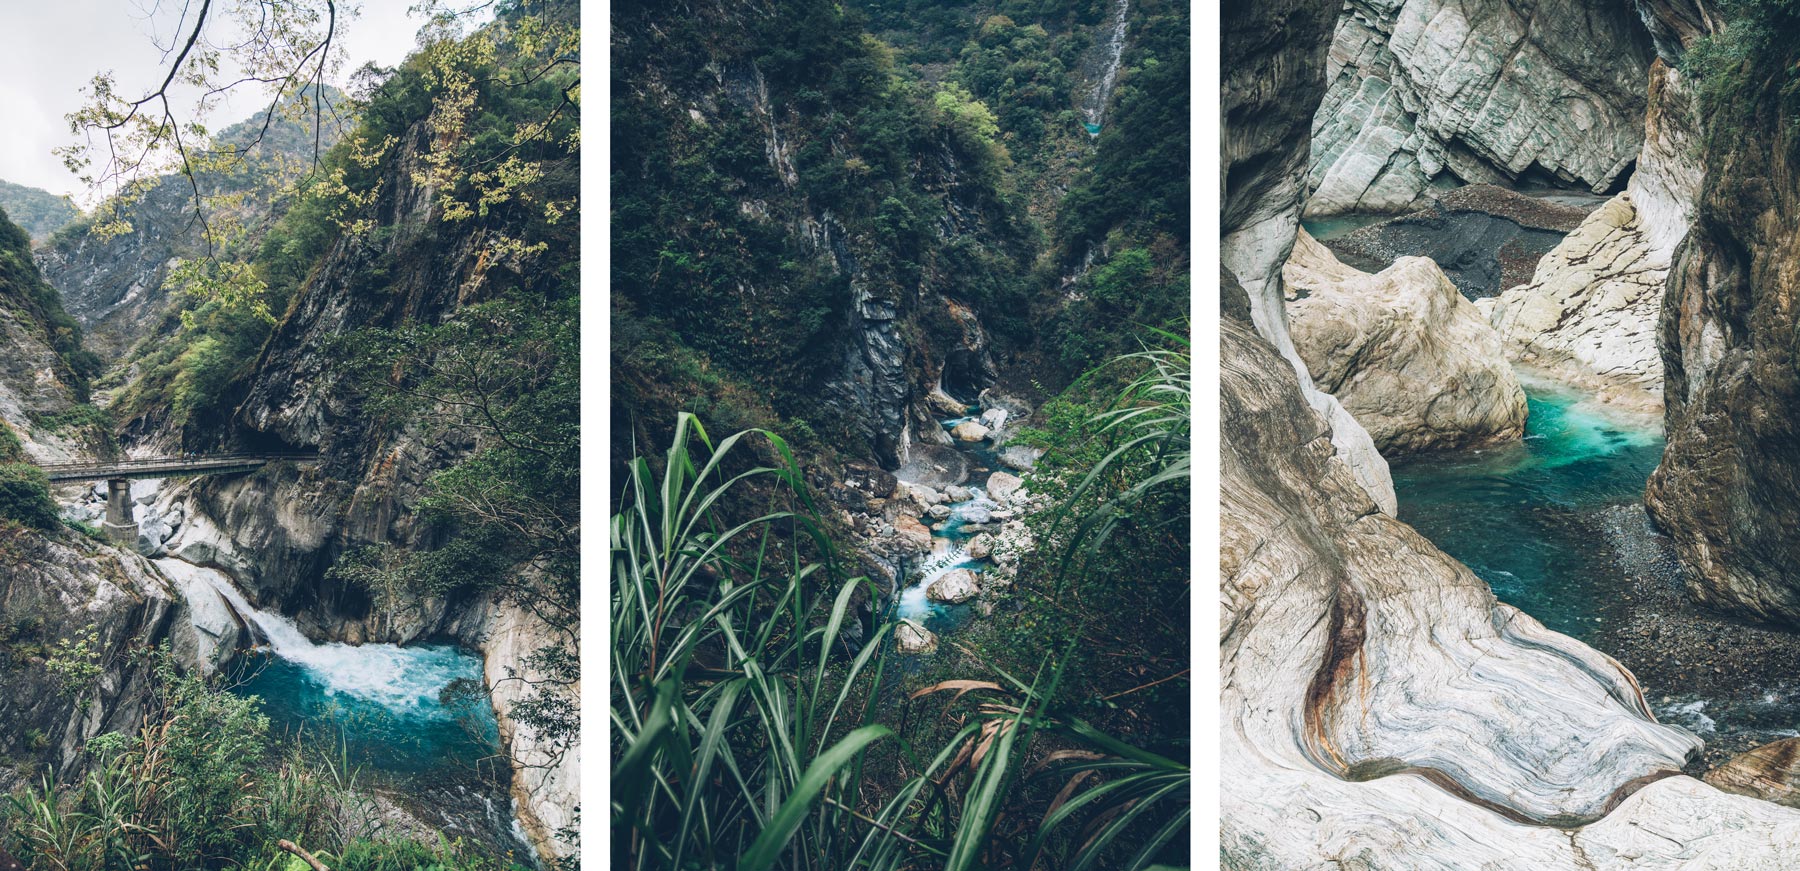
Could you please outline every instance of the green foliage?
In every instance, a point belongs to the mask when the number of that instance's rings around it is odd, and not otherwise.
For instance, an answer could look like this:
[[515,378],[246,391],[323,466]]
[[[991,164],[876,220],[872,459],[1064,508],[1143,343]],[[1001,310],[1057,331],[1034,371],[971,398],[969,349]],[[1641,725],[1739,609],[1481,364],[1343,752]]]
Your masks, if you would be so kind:
[[189,871],[230,868],[288,869],[292,858],[275,843],[286,838],[335,861],[334,868],[374,871],[498,871],[503,867],[441,837],[435,845],[399,840],[344,839],[343,831],[366,828],[374,812],[357,794],[354,774],[338,759],[317,755],[298,742],[277,753],[270,750],[269,722],[256,699],[210,687],[199,677],[180,673],[166,648],[138,654],[152,677],[153,693],[141,728],[134,734],[109,732],[92,739],[87,748],[87,774],[73,789],[58,789],[49,777],[12,795],[0,810],[0,844],[30,868],[57,871]]
[[47,478],[43,471],[33,464],[25,462],[0,462],[0,517],[40,530],[53,530],[60,526],[57,507],[49,492]]
[[[696,420],[683,415],[658,473],[647,456],[632,462],[621,511],[612,518],[612,669],[614,865],[633,868],[724,867],[850,869],[1032,867],[1039,853],[1060,852],[1075,867],[1143,868],[1186,828],[1187,766],[1110,737],[1057,699],[1065,663],[1055,662],[1043,679],[1024,683],[996,668],[997,682],[961,679],[924,687],[911,698],[953,691],[952,706],[971,692],[990,691],[962,721],[922,731],[933,750],[918,754],[906,739],[908,717],[883,696],[894,622],[862,627],[854,608],[869,581],[842,576],[787,443],[770,433],[742,432],[714,444]],[[1024,769],[1038,742],[1093,749],[1045,759],[1036,772],[1075,778],[1048,814]],[[756,515],[740,522],[727,517],[734,493],[761,483],[775,486]],[[1000,817],[1045,820],[1018,836],[997,831]],[[1106,787],[1074,791],[1095,772],[1102,772]],[[1076,835],[1075,822],[1097,825],[1098,836]]]
[[1785,140],[1789,160],[1800,157],[1800,69],[1796,68],[1800,50],[1792,35],[1800,30],[1800,4],[1791,0],[1728,0],[1717,7],[1725,26],[1696,40],[1682,56],[1681,69],[1692,80],[1709,154],[1728,154],[1731,145],[1783,121],[1787,127],[1775,131]]
[[90,629],[86,633],[60,639],[46,659],[46,671],[56,678],[63,693],[73,698],[92,688],[102,673],[100,644],[97,630]]
[[26,459],[23,450],[23,446],[12,426],[4,420],[0,420],[0,462],[20,462]]
[[101,362],[97,356],[81,347],[81,330],[77,322],[64,310],[59,293],[43,280],[32,258],[30,238],[23,229],[11,221],[4,211],[0,211],[0,305],[18,313],[29,322],[35,322],[42,330],[46,340],[69,370],[64,378],[80,401],[85,401],[88,381],[100,372]]

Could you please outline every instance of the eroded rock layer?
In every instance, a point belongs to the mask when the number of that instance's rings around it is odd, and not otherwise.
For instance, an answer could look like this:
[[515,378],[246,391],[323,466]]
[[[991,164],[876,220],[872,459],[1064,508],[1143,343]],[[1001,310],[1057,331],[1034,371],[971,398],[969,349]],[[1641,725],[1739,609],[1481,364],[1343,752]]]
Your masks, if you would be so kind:
[[1495,600],[1486,585],[1407,526],[1380,512],[1332,449],[1328,424],[1305,403],[1297,380],[1268,344],[1241,322],[1226,320],[1221,338],[1221,858],[1232,869],[1293,869],[1348,863],[1371,869],[1468,868],[1573,869],[1694,867],[1776,869],[1800,846],[1800,813],[1749,798],[1727,795],[1679,772],[1701,745],[1687,732],[1654,723],[1631,675],[1613,660]]
[[1293,368],[1308,402],[1331,420],[1334,444],[1361,483],[1386,513],[1398,511],[1391,475],[1371,438],[1333,396],[1315,388],[1289,335],[1281,286],[1281,271],[1293,246],[1298,225],[1310,124],[1322,90],[1322,69],[1334,8],[1317,0],[1278,0],[1262,4],[1233,0],[1222,11],[1221,186],[1223,190],[1220,251],[1222,280],[1240,289],[1239,303],[1254,321],[1256,328]]
[[1531,282],[1508,290],[1492,303],[1491,316],[1514,358],[1569,382],[1593,389],[1605,400],[1652,409],[1662,404],[1663,372],[1656,338],[1664,287],[1676,247],[1686,235],[1701,177],[1691,158],[1695,145],[1693,100],[1678,71],[1660,59],[1651,68],[1645,144],[1638,169],[1625,192],[1601,206],[1540,262]]
[[1603,192],[1628,171],[1642,141],[1643,75],[1652,58],[1649,37],[1629,6],[1563,0],[1352,0],[1339,20],[1331,47],[1327,91],[1313,127],[1307,215],[1320,216],[1359,211],[1398,212],[1416,206],[1434,183],[1546,180]]

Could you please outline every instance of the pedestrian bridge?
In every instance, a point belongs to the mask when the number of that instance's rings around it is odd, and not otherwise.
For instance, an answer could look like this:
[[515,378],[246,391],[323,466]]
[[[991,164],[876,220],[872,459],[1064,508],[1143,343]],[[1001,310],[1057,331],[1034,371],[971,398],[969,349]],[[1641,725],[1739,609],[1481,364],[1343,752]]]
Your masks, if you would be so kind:
[[52,483],[90,480],[120,480],[234,473],[252,471],[270,462],[319,460],[319,454],[308,452],[260,452],[254,453],[204,454],[138,459],[117,462],[95,463],[49,464],[40,466]]
[[253,471],[271,462],[284,461],[317,461],[321,456],[310,452],[257,452],[251,453],[199,454],[179,456],[135,459],[117,462],[52,464],[40,465],[51,483],[104,480],[108,482],[108,503],[103,528],[111,538],[125,544],[135,543],[138,531],[130,495],[129,479],[159,478],[237,473]]

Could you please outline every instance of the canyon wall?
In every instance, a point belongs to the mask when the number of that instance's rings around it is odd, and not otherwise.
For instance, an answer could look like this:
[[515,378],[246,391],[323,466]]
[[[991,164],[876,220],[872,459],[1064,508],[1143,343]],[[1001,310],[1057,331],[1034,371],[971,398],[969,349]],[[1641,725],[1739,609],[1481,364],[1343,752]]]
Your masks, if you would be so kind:
[[[1800,812],[1751,798],[1726,794],[1682,773],[1697,760],[1701,742],[1684,730],[1656,723],[1632,675],[1614,660],[1497,601],[1484,582],[1382,509],[1339,445],[1335,419],[1314,406],[1305,372],[1271,335],[1264,292],[1280,286],[1265,269],[1267,252],[1291,249],[1299,186],[1283,184],[1281,152],[1265,148],[1259,160],[1233,164],[1268,114],[1235,132],[1230,108],[1260,93],[1266,110],[1308,116],[1308,105],[1282,107],[1274,94],[1306,95],[1304,74],[1330,20],[1331,3],[1225,9],[1226,170],[1221,320],[1221,859],[1232,869],[1282,869],[1350,864],[1365,868],[1783,868],[1800,847]],[[1234,50],[1249,50],[1251,64],[1268,89],[1234,79]],[[1665,330],[1676,330],[1679,306],[1664,306]],[[1756,418],[1758,405],[1738,406],[1739,417]],[[1691,247],[1676,259],[1677,273],[1693,258]]]
[[1398,510],[1391,475],[1374,442],[1337,399],[1315,387],[1290,337],[1280,274],[1294,245],[1303,193],[1309,129],[1323,89],[1325,54],[1335,11],[1329,4],[1304,0],[1258,3],[1232,1],[1222,9],[1221,184],[1221,274],[1245,291],[1245,306],[1259,333],[1289,362],[1309,403],[1331,421],[1332,440],[1366,490],[1389,515]]
[[1643,140],[1644,74],[1652,58],[1649,38],[1629,6],[1573,0],[1352,0],[1338,21],[1329,56],[1326,91],[1313,130],[1306,209],[1309,218],[1353,212],[1401,212],[1421,203],[1434,184],[1530,181],[1606,191],[1630,169]]
[[1702,110],[1705,178],[1690,235],[1675,255],[1662,304],[1660,327],[1668,444],[1661,465],[1651,478],[1646,502],[1658,524],[1674,538],[1693,595],[1704,603],[1753,618],[1790,623],[1800,622],[1800,541],[1792,534],[1800,518],[1800,373],[1794,362],[1800,350],[1800,238],[1791,229],[1800,217],[1800,175],[1796,175],[1796,105],[1780,91],[1793,62],[1793,44],[1777,37],[1758,47],[1756,22],[1732,22],[1722,37],[1746,43],[1747,58],[1733,79],[1711,83],[1725,92]]

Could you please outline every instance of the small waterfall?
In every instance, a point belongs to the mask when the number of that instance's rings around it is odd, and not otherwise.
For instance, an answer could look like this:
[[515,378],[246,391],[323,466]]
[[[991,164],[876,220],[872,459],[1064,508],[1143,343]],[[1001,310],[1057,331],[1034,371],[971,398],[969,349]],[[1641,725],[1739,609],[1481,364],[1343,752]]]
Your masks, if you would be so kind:
[[252,626],[258,641],[277,657],[298,667],[325,695],[377,705],[395,715],[413,719],[450,719],[457,714],[441,703],[441,692],[456,680],[482,680],[480,660],[447,645],[400,646],[392,644],[351,645],[339,642],[315,643],[306,637],[291,618],[256,609],[224,573],[171,558],[154,560],[163,573],[180,578],[198,578],[218,592],[234,611]]
[[1090,56],[1102,66],[1094,78],[1094,83],[1082,97],[1080,108],[1086,129],[1091,137],[1097,137],[1100,132],[1106,106],[1114,87],[1125,46],[1129,0],[1117,0],[1105,25],[1105,41],[1097,43]]

